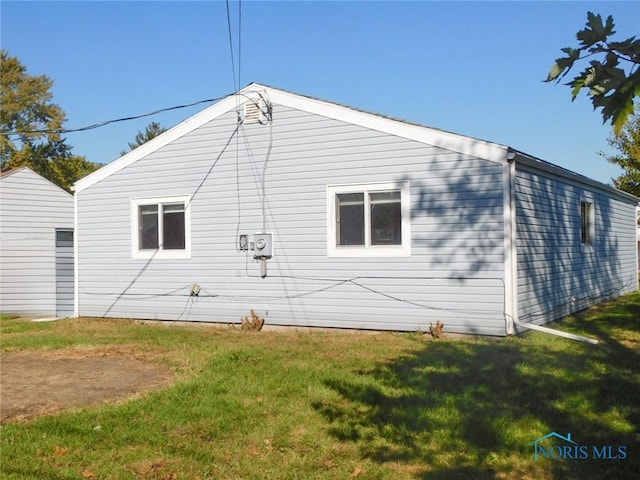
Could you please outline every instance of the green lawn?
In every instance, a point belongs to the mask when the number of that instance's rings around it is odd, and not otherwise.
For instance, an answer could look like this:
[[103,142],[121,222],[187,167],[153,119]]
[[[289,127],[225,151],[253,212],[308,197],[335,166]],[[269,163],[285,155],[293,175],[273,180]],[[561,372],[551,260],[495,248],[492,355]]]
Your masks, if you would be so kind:
[[[125,402],[76,410],[0,427],[0,478],[15,479],[364,479],[608,479],[640,478],[640,294],[633,294],[557,323],[554,328],[599,338],[601,344],[595,346],[535,332],[507,339],[476,338],[432,340],[418,334],[372,334],[261,332],[195,327],[155,327],[122,320],[79,319],[40,324],[3,317],[1,323],[1,352],[92,345],[130,345],[177,370],[177,381],[167,389]],[[625,459],[534,460],[532,441],[553,431],[568,434],[582,446],[625,446]]]

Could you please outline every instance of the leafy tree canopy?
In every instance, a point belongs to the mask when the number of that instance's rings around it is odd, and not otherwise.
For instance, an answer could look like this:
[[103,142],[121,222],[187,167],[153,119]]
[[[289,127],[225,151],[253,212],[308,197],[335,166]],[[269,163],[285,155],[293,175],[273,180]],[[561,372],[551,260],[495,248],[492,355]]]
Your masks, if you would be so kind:
[[[144,132],[139,131],[135,137],[134,142],[128,142],[129,150],[130,151],[142,145],[152,139],[165,132],[167,129],[163,127],[157,122],[152,122],[146,127]],[[129,152],[127,151],[121,151],[121,156]]]
[[609,121],[613,125],[615,134],[619,134],[626,121],[634,112],[634,98],[640,95],[640,41],[635,36],[618,42],[609,39],[615,34],[613,17],[609,16],[603,24],[601,16],[588,11],[588,20],[585,28],[577,33],[579,48],[568,47],[561,49],[567,56],[556,59],[545,81],[559,83],[569,72],[577,61],[589,58],[593,58],[582,72],[567,84],[572,88],[572,99],[574,100],[583,88],[588,88],[588,95],[591,99],[594,109],[602,109],[603,122]]
[[614,186],[619,189],[640,197],[640,114],[636,114],[628,121],[619,133],[614,133],[608,142],[612,147],[617,149],[619,153],[613,156],[609,156],[603,155],[609,162],[619,166],[624,170],[623,174],[614,180]]
[[25,66],[16,58],[3,49],[0,53],[0,138],[0,169],[4,171],[15,167],[26,166],[68,191],[75,181],[101,166],[88,161],[83,157],[71,155],[71,148],[60,135],[66,116],[61,107],[53,103],[51,89],[54,82],[45,75],[35,76],[29,75]]

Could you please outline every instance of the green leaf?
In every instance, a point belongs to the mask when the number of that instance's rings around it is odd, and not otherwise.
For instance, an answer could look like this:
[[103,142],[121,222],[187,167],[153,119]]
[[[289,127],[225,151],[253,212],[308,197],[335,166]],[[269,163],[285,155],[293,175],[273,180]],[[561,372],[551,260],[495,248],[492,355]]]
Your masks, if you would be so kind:
[[554,80],[559,77],[562,72],[565,68],[556,62],[552,66],[549,71],[548,75],[544,82],[549,82]]
[[619,135],[623,127],[626,123],[628,119],[634,112],[634,104],[633,97],[629,97],[621,109],[614,115],[612,119],[612,123],[614,128],[614,134]]
[[558,81],[564,77],[572,67],[575,61],[579,59],[580,50],[573,49],[569,47],[561,49],[570,56],[556,59],[555,63],[554,63],[550,69],[547,78],[543,81],[548,82],[558,79]]
[[581,89],[585,86],[583,77],[576,77],[572,83],[570,84],[573,86],[572,91],[572,101],[575,100],[579,93]]
[[635,37],[631,37],[625,41],[619,42],[610,42],[609,47],[611,50],[616,52],[620,55],[628,57],[631,59],[640,57],[640,39],[636,39]]
[[598,66],[592,63],[592,67],[588,68],[585,75],[583,75],[584,77],[584,85],[586,86],[590,86],[594,84],[597,78],[597,70]]
[[613,18],[610,14],[607,18],[605,27],[604,32],[605,37],[607,37],[616,33],[613,29],[614,29],[614,22]]
[[577,37],[578,39],[584,47],[590,47],[599,42],[605,42],[608,36],[615,33],[613,29],[614,27],[613,18],[609,16],[606,22],[606,27],[603,25],[601,16],[588,12],[587,28],[578,32]]
[[607,90],[607,88],[601,84],[597,84],[597,85],[592,86],[589,92],[590,97],[591,96],[601,96],[606,94]]
[[588,16],[588,20],[587,24],[595,33],[600,34],[604,33],[604,27],[602,23],[602,18],[598,13],[597,15],[589,11],[587,15]]
[[604,24],[600,15],[588,11],[586,27],[576,34],[580,44],[579,48],[566,47],[560,50],[567,56],[555,60],[545,81],[556,80],[556,84],[567,75],[577,61],[581,60],[580,56],[600,59],[590,61],[587,67],[568,84],[571,88],[572,100],[575,100],[583,88],[587,87],[594,109],[600,109],[604,122],[610,122],[618,133],[634,110],[634,102],[640,95],[640,41],[634,36],[620,42],[608,42],[608,37],[614,34],[614,19],[609,15]]
[[607,67],[603,67],[603,71],[605,75],[600,83],[605,87],[607,91],[620,88],[628,81],[626,74],[621,68],[613,67]]
[[573,61],[574,61],[578,60],[580,55],[581,49],[575,49],[570,47],[566,47],[561,49],[561,51],[567,54],[569,56],[567,58]]

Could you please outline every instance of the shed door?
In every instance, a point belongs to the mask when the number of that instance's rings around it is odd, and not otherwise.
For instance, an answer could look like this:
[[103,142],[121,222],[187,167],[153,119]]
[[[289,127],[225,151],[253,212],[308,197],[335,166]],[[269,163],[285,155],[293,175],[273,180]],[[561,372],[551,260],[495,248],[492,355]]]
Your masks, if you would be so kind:
[[72,229],[56,229],[56,246],[55,250],[56,262],[56,317],[65,317],[72,316],[74,312],[74,260],[73,247],[74,237]]

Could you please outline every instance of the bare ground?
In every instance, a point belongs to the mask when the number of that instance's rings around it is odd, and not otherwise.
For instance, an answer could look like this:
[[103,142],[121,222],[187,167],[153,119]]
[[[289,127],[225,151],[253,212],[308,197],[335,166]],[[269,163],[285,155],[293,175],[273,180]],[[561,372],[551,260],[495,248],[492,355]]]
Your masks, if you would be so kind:
[[0,356],[0,423],[4,423],[30,419],[70,408],[119,401],[144,392],[158,389],[171,383],[174,377],[172,369],[154,362],[152,356],[146,353],[136,353],[133,346],[70,348],[51,351],[25,351],[5,353]]

